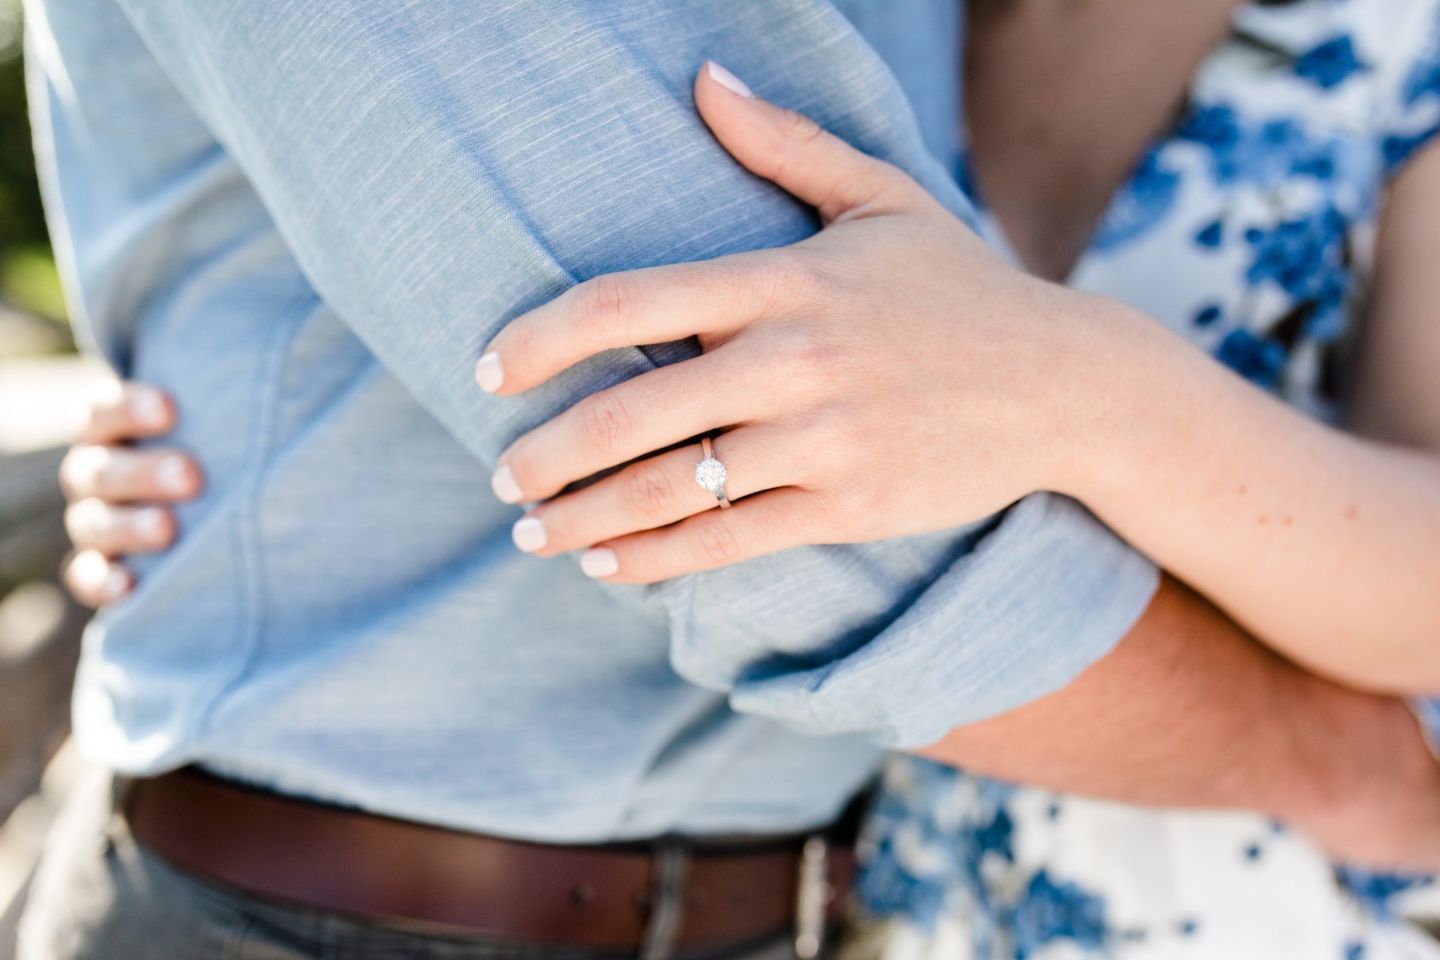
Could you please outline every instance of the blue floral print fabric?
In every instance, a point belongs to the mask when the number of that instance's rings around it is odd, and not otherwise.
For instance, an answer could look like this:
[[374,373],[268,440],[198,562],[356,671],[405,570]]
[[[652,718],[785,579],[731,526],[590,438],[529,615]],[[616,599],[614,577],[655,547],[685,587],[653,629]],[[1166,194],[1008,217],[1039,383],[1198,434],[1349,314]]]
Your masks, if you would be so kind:
[[884,921],[882,938],[872,938],[884,960],[1065,960],[1093,957],[1121,960],[1332,960],[1437,960],[1440,947],[1404,918],[1411,914],[1432,917],[1440,894],[1431,877],[1384,874],[1330,864],[1305,838],[1266,818],[1246,814],[1149,810],[1018,787],[904,756],[891,759],[859,847],[864,868],[859,893],[866,915]]
[[[1190,339],[1237,373],[1313,415],[1332,421],[1343,414],[1338,386],[1355,320],[1364,302],[1376,220],[1387,181],[1440,129],[1440,0],[1303,0],[1239,9],[1230,38],[1200,66],[1187,105],[1171,132],[1148,151],[1112,202],[1069,280],[1073,286],[1124,300]],[[866,913],[891,924],[882,949],[886,960],[1044,960],[1078,957],[1304,960],[1440,960],[1440,946],[1402,919],[1408,914],[1440,912],[1440,893],[1430,878],[1375,874],[1330,864],[1306,839],[1260,817],[1245,814],[1146,810],[1012,786],[910,758],[893,759],[862,842],[862,900]],[[1006,247],[998,222],[982,213],[982,229],[1001,250]],[[972,187],[964,159],[957,168],[961,186]]]
[[[1207,60],[1194,80],[1189,104],[1171,134],[1153,146],[1113,201],[1071,278],[1072,285],[1124,299],[1190,338],[1247,378],[1324,419],[1340,415],[1338,381],[1351,320],[1364,298],[1375,221],[1387,180],[1440,128],[1440,29],[1431,0],[1302,0],[1294,3],[1241,8],[1230,40]],[[990,219],[986,226],[999,238],[999,227]]]

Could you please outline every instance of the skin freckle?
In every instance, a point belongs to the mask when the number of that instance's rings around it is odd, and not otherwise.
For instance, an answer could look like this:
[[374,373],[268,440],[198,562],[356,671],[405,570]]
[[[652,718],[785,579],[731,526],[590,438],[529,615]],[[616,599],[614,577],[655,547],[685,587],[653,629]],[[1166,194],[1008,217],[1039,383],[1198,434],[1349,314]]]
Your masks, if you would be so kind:
[[1349,503],[1345,509],[1345,516],[1347,520],[1353,521],[1357,519],[1358,513],[1358,506],[1354,503]]

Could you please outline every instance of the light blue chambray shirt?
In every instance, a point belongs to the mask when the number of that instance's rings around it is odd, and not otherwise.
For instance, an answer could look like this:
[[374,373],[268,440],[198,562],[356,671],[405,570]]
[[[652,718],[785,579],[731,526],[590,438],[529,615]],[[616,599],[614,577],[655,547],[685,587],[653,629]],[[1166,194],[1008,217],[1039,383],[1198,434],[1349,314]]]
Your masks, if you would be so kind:
[[860,147],[905,169],[961,217],[970,209],[947,172],[956,140],[959,11],[953,0],[853,0],[843,14],[823,0],[494,0],[478,3],[383,0],[39,0],[27,6],[32,99],[48,209],[72,309],[82,335],[124,374],[163,384],[183,411],[177,440],[206,466],[207,494],[183,509],[180,546],[142,567],[140,589],[87,632],[75,703],[76,735],[88,756],[135,775],[193,763],[277,789],[420,821],[556,842],[686,833],[790,831],[825,822],[874,771],[881,745],[913,746],[1056,689],[1109,650],[1149,602],[1156,571],[1070,500],[1040,494],[973,528],[863,546],[804,548],[641,590],[588,581],[572,560],[523,556],[508,540],[517,512],[488,493],[489,465],[513,438],[593,391],[695,352],[694,343],[611,351],[519,399],[484,395],[470,376],[478,351],[507,320],[595,274],[795,242],[817,228],[811,212],[739,168],[708,135],[689,100],[695,70],[713,56],[770,99],[803,111]]

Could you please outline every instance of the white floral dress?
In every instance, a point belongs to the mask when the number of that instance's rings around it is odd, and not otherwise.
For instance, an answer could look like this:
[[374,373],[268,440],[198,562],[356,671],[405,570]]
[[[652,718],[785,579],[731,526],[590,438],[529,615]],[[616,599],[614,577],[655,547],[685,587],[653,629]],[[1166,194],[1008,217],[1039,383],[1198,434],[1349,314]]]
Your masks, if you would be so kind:
[[[1119,298],[1176,330],[1244,376],[1319,418],[1336,419],[1342,411],[1340,386],[1354,321],[1363,302],[1376,218],[1386,182],[1440,126],[1440,0],[1299,0],[1241,8],[1229,40],[1206,60],[1193,80],[1189,103],[1172,131],[1153,147],[1115,199],[1070,280],[1075,287]],[[1334,867],[1304,838],[1254,815],[1141,809],[1006,785],[908,758],[894,759],[863,838],[862,904],[881,930],[869,943],[888,960],[1055,960],[1109,956],[1123,960],[1440,960],[1440,946],[1403,917],[1440,914],[1430,878],[1381,876]],[[989,240],[1005,247],[997,223],[985,217]]]

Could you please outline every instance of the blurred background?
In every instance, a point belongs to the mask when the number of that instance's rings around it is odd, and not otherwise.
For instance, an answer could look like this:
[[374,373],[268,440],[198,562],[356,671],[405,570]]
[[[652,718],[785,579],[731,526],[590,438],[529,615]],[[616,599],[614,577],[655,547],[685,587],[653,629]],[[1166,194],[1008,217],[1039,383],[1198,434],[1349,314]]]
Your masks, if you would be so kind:
[[[0,931],[7,929],[59,800],[81,771],[67,743],[69,692],[86,612],[70,602],[58,586],[58,574],[68,548],[62,521],[63,504],[56,476],[61,456],[82,415],[91,382],[106,375],[105,368],[76,354],[43,216],[26,105],[20,0],[0,0],[0,825]],[[11,952],[0,935],[0,960]]]

